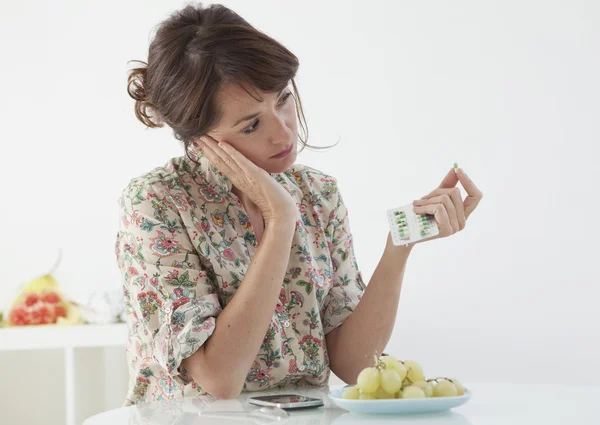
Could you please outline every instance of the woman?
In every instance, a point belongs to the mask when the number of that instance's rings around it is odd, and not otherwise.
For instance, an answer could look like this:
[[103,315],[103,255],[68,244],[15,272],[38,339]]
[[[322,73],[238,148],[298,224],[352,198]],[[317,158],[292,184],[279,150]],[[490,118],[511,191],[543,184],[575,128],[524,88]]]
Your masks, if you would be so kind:
[[[184,146],[185,154],[131,181],[120,198],[121,222],[116,245],[118,264],[123,277],[129,335],[127,350],[131,379],[126,405],[193,394],[209,394],[221,398],[235,398],[242,392],[273,388],[326,385],[331,370],[345,382],[354,383],[360,370],[370,364],[373,354],[383,352],[393,329],[405,265],[413,246],[394,246],[389,233],[384,254],[367,287],[355,259],[347,211],[335,178],[318,170],[295,163],[297,139],[308,146],[298,135],[297,118],[307,134],[300,101],[294,80],[299,64],[297,58],[278,42],[260,32],[230,10],[220,5],[189,5],[162,22],[150,46],[147,65],[131,70],[127,91],[136,100],[136,115],[148,128],[169,125]],[[450,170],[439,188],[415,203],[415,212],[434,214],[444,237],[459,231],[483,195],[463,173]],[[469,194],[463,204],[457,185],[459,179]]]

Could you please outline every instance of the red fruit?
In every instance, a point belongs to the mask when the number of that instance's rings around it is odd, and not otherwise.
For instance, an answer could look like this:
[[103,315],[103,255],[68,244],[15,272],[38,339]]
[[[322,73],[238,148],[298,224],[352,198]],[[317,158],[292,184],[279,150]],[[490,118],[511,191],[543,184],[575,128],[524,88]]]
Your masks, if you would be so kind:
[[56,304],[60,302],[60,298],[58,294],[55,292],[48,292],[42,296],[42,300],[45,302],[52,304]]
[[23,305],[19,305],[14,308],[9,314],[9,322],[16,326],[21,326],[30,324],[29,314],[26,309]]
[[55,305],[54,308],[54,312],[56,317],[66,317],[67,315],[66,309],[64,306],[60,305]]
[[56,318],[54,310],[51,305],[44,304],[40,304],[36,306],[31,310],[31,322],[34,324],[50,324],[56,322]]
[[38,302],[40,300],[37,294],[33,293],[28,293],[30,294],[27,294],[24,302],[26,306],[32,306]]

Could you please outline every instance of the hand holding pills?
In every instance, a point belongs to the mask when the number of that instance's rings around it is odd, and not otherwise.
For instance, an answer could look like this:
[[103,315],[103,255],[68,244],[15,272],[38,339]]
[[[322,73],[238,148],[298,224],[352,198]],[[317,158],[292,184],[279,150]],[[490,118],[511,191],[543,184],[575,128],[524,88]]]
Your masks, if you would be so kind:
[[[422,240],[430,240],[449,236],[464,229],[466,221],[476,208],[484,195],[460,167],[459,169],[455,163],[453,168],[446,175],[439,186],[434,190],[420,199],[413,201],[414,211],[415,214],[428,214],[434,216],[439,232],[436,236]],[[463,202],[460,189],[456,186],[459,181],[467,193],[467,196]]]

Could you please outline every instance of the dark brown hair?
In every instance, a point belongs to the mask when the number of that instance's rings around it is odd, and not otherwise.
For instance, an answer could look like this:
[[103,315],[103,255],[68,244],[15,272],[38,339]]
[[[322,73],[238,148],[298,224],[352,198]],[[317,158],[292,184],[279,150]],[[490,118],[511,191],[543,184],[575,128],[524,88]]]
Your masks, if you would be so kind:
[[173,129],[175,138],[183,143],[186,153],[193,140],[205,134],[219,122],[223,115],[222,109],[216,102],[216,93],[226,83],[238,84],[257,100],[262,100],[252,95],[247,87],[256,88],[266,92],[280,92],[291,81],[294,89],[293,96],[299,121],[304,137],[299,136],[303,148],[326,149],[307,145],[308,129],[294,78],[299,66],[298,58],[280,43],[255,28],[233,11],[220,4],[213,4],[205,7],[200,3],[190,3],[161,22],[149,47],[148,62],[138,61],[145,66],[129,70],[127,92],[135,101],[135,116],[148,128],[163,127],[164,123]]

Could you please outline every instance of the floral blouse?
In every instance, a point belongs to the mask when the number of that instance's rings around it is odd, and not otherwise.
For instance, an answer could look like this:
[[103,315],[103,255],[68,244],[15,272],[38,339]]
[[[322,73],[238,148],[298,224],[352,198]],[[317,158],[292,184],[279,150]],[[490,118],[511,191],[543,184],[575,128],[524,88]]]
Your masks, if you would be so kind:
[[[182,360],[192,355],[213,333],[218,315],[226,306],[242,283],[258,245],[249,217],[238,197],[231,191],[232,183],[202,154],[194,154],[195,162],[184,156],[171,159],[168,163],[130,181],[119,200],[120,223],[115,246],[116,260],[122,276],[129,337],[126,350],[130,375],[129,389],[124,405],[191,395],[207,395],[200,382],[195,382],[181,364]],[[295,228],[287,270],[282,283],[278,302],[261,346],[245,380],[243,391],[256,391],[274,388],[322,386],[327,384],[330,374],[325,335],[343,322],[354,310],[366,288],[355,257],[348,215],[336,179],[308,166],[296,164],[283,172],[270,174],[294,197],[300,214]]]

